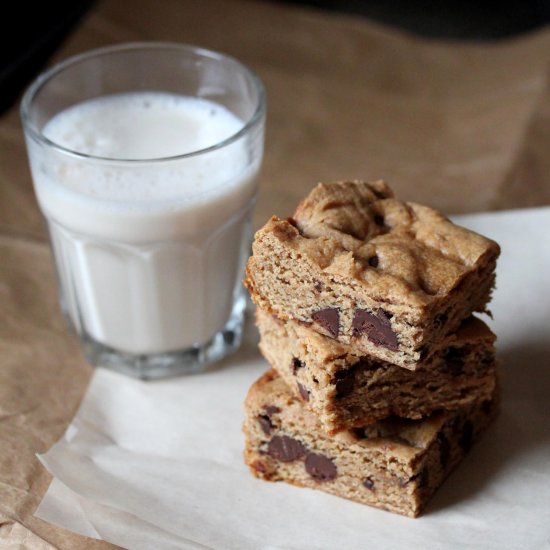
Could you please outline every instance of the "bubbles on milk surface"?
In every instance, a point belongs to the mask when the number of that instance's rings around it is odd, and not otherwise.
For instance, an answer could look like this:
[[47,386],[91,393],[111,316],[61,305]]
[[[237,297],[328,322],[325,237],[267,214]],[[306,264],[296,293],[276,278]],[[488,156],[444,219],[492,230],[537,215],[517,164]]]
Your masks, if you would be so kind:
[[[43,133],[47,138],[65,148],[82,154],[109,159],[136,160],[164,159],[190,153],[213,146],[229,138],[242,129],[244,122],[223,106],[207,100],[167,93],[148,91],[104,96],[75,105],[55,116],[44,126]],[[246,150],[242,143],[228,145],[207,155],[199,155],[162,162],[143,163],[139,168],[109,167],[108,163],[84,166],[80,163],[60,163],[56,171],[56,180],[65,187],[87,196],[115,201],[145,203],[150,200],[192,199],[197,193],[212,192],[221,186],[236,184]]]

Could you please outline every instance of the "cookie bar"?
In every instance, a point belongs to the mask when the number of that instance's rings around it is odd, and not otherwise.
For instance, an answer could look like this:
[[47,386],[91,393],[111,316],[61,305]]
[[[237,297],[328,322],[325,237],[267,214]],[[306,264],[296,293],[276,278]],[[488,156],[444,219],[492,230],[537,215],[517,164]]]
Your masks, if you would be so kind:
[[485,311],[495,281],[494,270],[500,248],[495,242],[454,224],[435,210],[417,204],[397,201],[387,183],[379,181],[374,183],[340,182],[318,185],[298,207],[293,218],[284,220],[274,217],[256,233],[252,255],[247,264],[245,281],[254,302],[264,310],[284,320],[294,320],[308,325],[316,331],[391,363],[414,370],[421,360],[434,351],[434,345],[442,336],[451,332],[474,311]]
[[418,419],[438,410],[454,410],[488,399],[494,390],[496,365],[494,344],[495,336],[481,320],[471,317],[462,323],[457,331],[441,340],[436,351],[413,372],[357,352],[354,348],[317,333],[309,328],[293,321],[281,321],[258,309],[256,316],[261,338],[259,346],[264,356],[294,392],[304,400],[307,407],[317,415],[324,430],[331,435],[339,431],[365,425],[390,416]]
[[331,438],[324,433],[316,418],[288,388],[274,370],[269,370],[251,388],[246,399],[244,430],[246,438],[245,461],[255,476],[269,481],[285,481],[292,484],[317,489],[366,504],[408,516],[417,516],[451,470],[456,466],[497,412],[497,400],[494,398],[456,412],[437,413],[424,420],[384,420],[361,430],[342,432]]

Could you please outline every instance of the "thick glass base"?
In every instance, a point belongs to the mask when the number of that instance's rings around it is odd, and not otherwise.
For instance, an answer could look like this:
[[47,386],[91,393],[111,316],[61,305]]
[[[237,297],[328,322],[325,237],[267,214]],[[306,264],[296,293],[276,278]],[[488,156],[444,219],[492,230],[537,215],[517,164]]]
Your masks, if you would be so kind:
[[132,354],[119,351],[96,341],[88,335],[82,333],[81,338],[82,349],[86,359],[91,365],[104,367],[136,378],[145,380],[158,379],[177,375],[197,373],[205,370],[211,365],[237,350],[241,344],[246,302],[242,295],[234,307],[230,319],[222,329],[216,333],[212,339],[205,344],[195,345],[190,348],[165,353],[145,354]]

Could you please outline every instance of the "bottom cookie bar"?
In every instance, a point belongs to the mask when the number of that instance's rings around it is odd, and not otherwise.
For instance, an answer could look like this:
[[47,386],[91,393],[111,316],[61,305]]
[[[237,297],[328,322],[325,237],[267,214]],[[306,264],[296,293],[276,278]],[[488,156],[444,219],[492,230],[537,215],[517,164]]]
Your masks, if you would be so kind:
[[359,502],[411,517],[417,516],[444,479],[460,461],[483,430],[497,414],[497,397],[457,411],[436,413],[423,420],[388,419],[372,424],[365,428],[342,432],[332,437],[326,435],[314,414],[307,410],[274,370],[269,370],[250,388],[245,404],[244,430],[246,438],[245,461],[255,476],[269,481],[285,481],[292,484],[317,489]]

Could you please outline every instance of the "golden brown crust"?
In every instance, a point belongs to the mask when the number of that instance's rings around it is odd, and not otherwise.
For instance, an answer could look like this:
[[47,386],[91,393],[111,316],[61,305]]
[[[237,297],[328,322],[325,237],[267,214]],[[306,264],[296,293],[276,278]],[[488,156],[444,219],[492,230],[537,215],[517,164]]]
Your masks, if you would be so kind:
[[[440,213],[428,207],[396,200],[389,186],[383,182],[336,182],[318,184],[300,204],[294,215],[297,227],[292,226],[288,221],[272,218],[261,232],[273,231],[287,240],[290,246],[300,249],[322,269],[340,275],[353,278],[374,289],[379,289],[379,294],[397,302],[425,304],[432,296],[447,295],[467,273],[487,257],[497,257],[500,251],[498,243],[454,224]],[[372,265],[374,256],[378,265]]]

